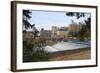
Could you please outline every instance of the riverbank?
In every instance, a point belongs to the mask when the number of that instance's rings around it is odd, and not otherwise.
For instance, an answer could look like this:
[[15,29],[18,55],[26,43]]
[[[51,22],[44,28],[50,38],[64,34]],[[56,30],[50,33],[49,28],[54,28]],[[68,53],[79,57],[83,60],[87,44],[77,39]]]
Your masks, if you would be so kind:
[[60,61],[65,60],[79,60],[90,59],[91,57],[91,49],[89,48],[83,48],[85,49],[72,50],[64,52],[59,54],[51,55],[49,58],[50,61],[57,61],[62,60]]

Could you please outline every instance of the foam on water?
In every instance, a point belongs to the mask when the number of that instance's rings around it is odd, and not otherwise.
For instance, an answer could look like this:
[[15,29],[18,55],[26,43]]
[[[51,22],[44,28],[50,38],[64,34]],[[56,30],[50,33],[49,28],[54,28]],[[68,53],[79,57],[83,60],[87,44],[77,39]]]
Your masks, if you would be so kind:
[[45,49],[45,51],[50,52],[56,52],[68,50],[73,50],[81,48],[86,48],[90,47],[90,42],[74,42],[68,41],[70,42],[60,42],[56,44],[52,45],[54,46],[49,46],[49,45],[44,47]]

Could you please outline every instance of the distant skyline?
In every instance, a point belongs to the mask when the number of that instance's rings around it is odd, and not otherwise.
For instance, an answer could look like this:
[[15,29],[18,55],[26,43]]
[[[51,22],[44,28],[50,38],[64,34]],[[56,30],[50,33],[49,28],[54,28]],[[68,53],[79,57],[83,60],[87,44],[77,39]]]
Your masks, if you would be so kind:
[[32,24],[35,24],[35,26],[39,31],[42,27],[43,28],[46,30],[51,30],[52,25],[53,26],[64,27],[70,26],[68,25],[71,24],[71,20],[72,20],[77,23],[85,20],[90,16],[90,14],[86,14],[86,16],[84,17],[79,18],[81,19],[76,19],[76,17],[75,16],[71,17],[70,16],[66,16],[66,12],[62,11],[63,12],[57,11],[59,12],[55,11],[57,12],[53,11],[38,11],[32,10],[32,18],[28,21]]

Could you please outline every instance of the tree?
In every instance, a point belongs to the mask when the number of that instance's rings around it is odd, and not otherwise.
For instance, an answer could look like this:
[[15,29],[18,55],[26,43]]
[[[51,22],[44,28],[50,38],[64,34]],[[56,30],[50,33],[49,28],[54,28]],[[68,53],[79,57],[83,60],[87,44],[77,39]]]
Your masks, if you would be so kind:
[[31,27],[33,30],[34,39],[39,36],[38,35],[39,32],[36,28],[34,23],[32,26],[31,24]]
[[[67,17],[68,16],[72,16],[70,17],[74,16],[78,19],[82,17],[83,17],[87,16],[85,15],[89,13],[77,12],[66,12]],[[91,15],[85,20],[84,20],[86,24],[86,26],[89,28],[87,29],[91,29]]]
[[[77,35],[80,40],[84,40],[85,38],[90,39],[91,37],[91,14],[85,21],[84,19],[85,24],[82,25],[82,27],[79,32],[78,35]],[[87,13],[79,12],[66,12],[66,15],[71,17],[74,16],[78,19],[82,17],[85,17]]]
[[42,45],[43,43],[40,42],[42,41],[38,39],[34,39],[34,41],[32,42],[27,42],[33,40],[33,38],[30,38],[30,40],[24,40],[23,43],[24,44],[23,47],[24,48],[23,51],[23,62],[34,62],[43,61],[47,61],[48,59],[48,52],[47,54],[45,50],[44,52],[44,49]]
[[90,17],[86,20],[85,21],[86,25],[90,32],[91,30],[91,17]]
[[23,40],[23,62],[29,62],[33,59],[32,57],[32,53],[33,43],[32,45],[29,41],[28,43],[27,40]]
[[29,10],[23,10],[23,26],[25,26],[25,29],[29,28],[31,24],[30,23],[28,20],[31,18],[31,15],[29,14],[33,13]]
[[66,15],[69,16],[76,16],[77,20],[78,19],[81,17],[85,17],[85,14],[82,12],[66,12]]
[[29,10],[23,10],[23,26],[25,26],[25,31],[29,28],[34,29],[30,32],[23,32],[23,62],[30,62],[39,61],[43,61],[47,60],[47,54],[44,50],[43,45],[42,47],[43,42],[42,44],[39,38],[38,39],[38,34],[39,32],[36,28],[34,23],[32,26],[32,23],[31,25],[29,21],[31,17],[31,13],[33,13]]
[[88,29],[87,29],[86,25],[83,24],[82,27],[79,32],[77,36],[77,37],[80,41],[84,41],[86,37],[87,38],[88,37],[87,34]]

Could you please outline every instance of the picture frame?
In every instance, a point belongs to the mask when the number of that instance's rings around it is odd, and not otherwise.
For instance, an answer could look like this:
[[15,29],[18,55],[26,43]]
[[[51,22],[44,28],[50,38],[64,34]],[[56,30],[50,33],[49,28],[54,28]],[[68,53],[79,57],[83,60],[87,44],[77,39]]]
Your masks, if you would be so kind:
[[[81,5],[68,4],[52,3],[36,2],[18,1],[12,1],[11,4],[11,71],[15,72],[24,71],[30,71],[43,70],[62,69],[76,68],[91,67],[95,67],[98,65],[97,58],[98,58],[97,53],[98,52],[97,47],[97,40],[98,42],[97,36],[98,32],[97,31],[97,21],[98,23],[97,14],[97,6]],[[60,36],[53,37],[53,38],[50,37],[52,34],[48,32],[47,31],[42,38],[47,43],[44,43],[46,48],[47,46],[48,48],[48,44],[50,44],[49,48],[46,49],[47,52],[52,52],[50,53],[49,53],[51,57],[49,57],[49,59],[44,60],[44,54],[42,58],[42,56],[38,54],[40,57],[41,58],[37,58],[35,53],[35,59],[33,56],[33,50],[29,52],[32,52],[32,59],[28,58],[30,57],[30,53],[26,54],[28,50],[26,52],[25,49],[23,47],[27,48],[26,43],[31,41],[30,40],[29,36],[30,37],[31,34],[28,33],[28,37],[29,39],[25,42],[24,43],[24,39],[26,34],[26,30],[23,30],[29,27],[30,26],[26,25],[25,26],[23,29],[24,24],[29,24],[28,22],[32,22],[34,21],[33,26],[31,24],[30,28],[36,26],[38,26],[39,27],[35,27],[39,30],[39,34],[38,37],[34,38],[31,39],[32,41],[33,39],[32,43],[37,39],[41,40],[40,37],[41,39],[40,27],[43,32],[43,28],[47,30],[50,28],[50,32],[52,31],[51,27],[53,26],[52,23],[50,23],[53,18],[55,18],[54,22],[54,26],[60,27],[58,31],[57,29],[57,33],[59,30],[59,33]],[[67,36],[68,39],[66,40],[64,33],[65,32],[61,32],[60,30],[63,30],[65,27],[64,23],[63,15],[61,14],[65,13],[66,17],[66,19],[71,18],[72,18],[70,23],[74,23],[73,19],[74,20],[77,20],[74,22],[80,23],[78,22],[84,19],[84,21],[84,22],[90,24],[89,28],[87,27],[85,28],[90,35],[86,35],[88,36],[88,40],[86,36],[85,37],[85,41],[91,41],[88,44],[89,48],[88,46],[89,49],[85,50],[84,54],[83,52],[84,50],[85,49],[79,50],[81,49],[74,50],[71,45],[71,47],[68,47],[73,49],[71,50],[67,50],[65,53],[65,48],[63,51],[62,44],[60,47],[62,51],[59,51],[58,49],[59,44],[56,46],[57,50],[56,52],[54,49],[55,48],[51,49],[52,48],[51,44],[54,46],[52,43],[58,43],[59,40],[61,45],[62,41],[63,43],[63,44],[67,41],[68,43],[69,44],[69,40],[71,37],[71,41],[70,44],[73,45],[77,44],[76,43],[77,41],[78,48],[82,48],[82,46],[86,46],[87,46],[86,42],[84,44],[83,41],[79,43],[76,39],[78,38],[75,36],[70,36],[71,34]],[[30,19],[31,17],[35,20],[29,20],[27,22],[27,15],[29,18]],[[41,44],[40,42],[36,42],[38,43],[35,42],[35,48],[40,46],[36,46],[39,43]],[[68,55],[67,58],[65,59],[63,59],[65,55],[63,55],[65,54],[70,55],[70,57]],[[69,27],[65,30],[69,32],[71,31],[71,26],[69,31]],[[75,29],[74,31],[79,28],[76,28],[78,26],[74,26],[72,29],[73,31],[74,27]],[[58,25],[56,25],[56,18],[59,22]],[[60,32],[63,33],[63,37],[59,38],[61,35]],[[45,23],[46,24],[46,20],[47,21],[48,21],[47,25],[46,25],[42,25]],[[65,24],[69,24],[68,23],[67,19]],[[79,56],[80,57],[76,58],[78,56],[77,54],[78,52]],[[45,35],[47,33],[51,34],[49,35]],[[24,14],[26,14],[26,19],[24,15]],[[73,43],[73,40],[75,40],[75,43]],[[80,53],[83,54],[83,56],[81,56]],[[42,21],[45,21],[43,24],[42,23]],[[71,57],[74,55],[76,55],[77,56]],[[81,45],[80,47],[80,43],[83,43]],[[49,18],[49,17],[51,17],[50,21]],[[34,44],[32,44],[32,47],[33,47]],[[62,27],[64,28],[60,29],[61,27]],[[48,38],[50,38],[49,40],[48,42]],[[57,39],[56,42],[54,40]],[[87,55],[88,57],[87,59],[86,57]],[[82,18],[79,20],[77,19]],[[87,19],[86,21],[85,18],[87,18]],[[39,23],[35,22],[38,21]],[[83,60],[84,55],[85,57]],[[83,28],[83,27],[84,26],[80,27]],[[90,31],[87,30],[90,29]],[[78,33],[80,31],[79,29]],[[83,36],[82,34],[81,38]],[[45,36],[47,37],[45,38],[44,38]],[[30,13],[29,15],[27,14]],[[39,16],[34,16],[37,15]],[[37,17],[40,16],[42,17]],[[90,20],[88,20],[89,19],[90,17]],[[55,58],[50,58],[53,57]],[[36,21],[35,19],[36,17]],[[60,17],[61,19],[59,19]],[[63,20],[61,20],[62,18]],[[80,24],[82,24],[81,22]],[[54,29],[56,29],[55,27]],[[25,31],[25,35],[24,34]],[[54,39],[52,40],[50,39]],[[53,42],[51,43],[49,42]],[[29,45],[28,47],[30,47]],[[77,48],[77,46],[75,47]],[[86,48],[88,47],[84,47]],[[60,23],[61,22],[63,23]],[[77,35],[78,37],[78,34]],[[49,49],[51,50],[48,50]],[[51,51],[52,50],[54,51]],[[88,50],[90,51],[87,51]],[[26,57],[27,56],[29,57]],[[51,61],[48,61],[49,60]]]

